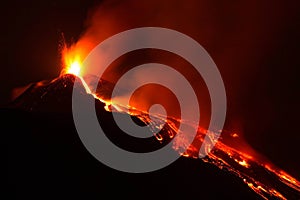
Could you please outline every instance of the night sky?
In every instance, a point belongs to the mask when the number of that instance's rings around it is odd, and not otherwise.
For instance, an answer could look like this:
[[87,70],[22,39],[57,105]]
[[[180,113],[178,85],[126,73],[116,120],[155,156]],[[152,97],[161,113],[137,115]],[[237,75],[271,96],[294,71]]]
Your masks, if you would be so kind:
[[[225,128],[243,133],[250,145],[262,153],[273,162],[296,177],[300,178],[300,163],[299,152],[300,136],[299,129],[300,97],[299,90],[300,82],[299,73],[300,62],[299,58],[300,48],[299,30],[300,24],[300,18],[298,1],[273,1],[269,0],[262,3],[252,3],[251,11],[244,10],[248,6],[234,7],[218,1],[211,3],[217,11],[222,12],[215,19],[204,23],[217,23],[218,28],[219,32],[213,34],[218,36],[220,44],[216,42],[212,45],[208,42],[203,44],[218,66],[223,77],[228,97],[228,114]],[[0,106],[8,105],[10,93],[13,88],[26,85],[32,82],[55,78],[60,74],[61,66],[59,47],[63,33],[67,42],[76,41],[84,30],[87,13],[101,1],[90,1],[86,0],[76,1],[43,1],[31,0],[29,1],[10,1],[2,4],[1,21],[1,48],[2,68],[0,83]],[[222,21],[223,15],[232,12],[228,9],[237,9],[241,14],[254,13],[256,9],[265,12],[262,16],[266,20],[268,25],[260,24],[260,18],[246,17],[236,27],[232,27],[230,21],[235,19],[226,18]],[[241,52],[243,46],[237,47],[239,43],[253,44],[246,52]],[[232,31],[236,34],[229,38],[226,30],[239,30],[246,26],[245,31]],[[237,45],[228,45],[234,38],[238,38]],[[219,56],[223,50],[226,58]],[[194,30],[197,32],[197,25]]]

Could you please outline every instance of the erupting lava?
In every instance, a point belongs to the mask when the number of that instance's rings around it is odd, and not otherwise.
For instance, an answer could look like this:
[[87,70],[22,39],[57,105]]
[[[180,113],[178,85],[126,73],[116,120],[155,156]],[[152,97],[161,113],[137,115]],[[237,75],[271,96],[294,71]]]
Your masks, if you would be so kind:
[[77,75],[75,76],[79,76],[80,72],[81,64],[77,61],[73,61],[75,62],[72,62],[69,68],[68,70],[67,68],[67,73]]
[[69,47],[64,43],[62,46],[62,56],[63,54],[62,61],[63,69],[61,74],[72,74],[78,77],[81,77],[82,75],[82,61],[83,61],[82,57],[84,54],[82,50],[83,49],[76,48],[75,50],[74,47],[67,48]]
[[[225,169],[238,177],[256,193],[265,199],[274,198],[282,199],[293,198],[298,199],[300,196],[300,182],[285,172],[271,164],[271,163],[260,158],[259,154],[254,152],[251,155],[227,143],[229,140],[234,143],[239,144],[241,143],[246,145],[239,134],[222,130],[223,135],[220,137],[213,148],[210,144],[203,144],[205,151],[210,152],[201,160],[214,165],[221,169]],[[130,113],[122,105],[112,104],[109,99],[104,99],[98,94],[92,94],[88,84],[84,81],[83,76],[82,56],[75,53],[80,52],[73,48],[69,49],[65,48],[63,52],[64,68],[61,74],[73,74],[80,78],[87,92],[106,104],[105,108],[108,111],[112,111],[111,106],[115,107],[114,112],[125,112],[142,120],[143,122],[151,124],[154,131],[156,127],[162,126],[163,122],[159,116],[150,117],[147,112],[137,110],[134,108],[130,108]],[[199,149],[199,143],[204,143],[203,137],[209,134],[210,140],[215,141],[215,132],[198,127],[197,136],[191,146],[184,152],[181,151],[181,147],[185,146],[185,141],[178,138],[173,144],[174,150],[186,157],[198,159]],[[165,127],[161,132],[154,135],[159,142],[172,139],[178,130],[175,124],[182,122],[180,119],[172,118],[168,117]],[[185,121],[185,123],[190,126],[196,126]],[[150,119],[158,119],[154,121]]]

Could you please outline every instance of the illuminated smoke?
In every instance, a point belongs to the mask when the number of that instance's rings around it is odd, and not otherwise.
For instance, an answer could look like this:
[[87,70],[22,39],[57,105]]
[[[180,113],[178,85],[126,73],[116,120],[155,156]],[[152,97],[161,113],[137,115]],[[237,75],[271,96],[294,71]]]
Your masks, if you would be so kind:
[[[176,30],[188,35],[199,42],[205,48],[215,61],[223,77],[227,91],[229,102],[235,102],[233,106],[230,103],[228,112],[231,117],[230,126],[235,123],[235,128],[241,129],[239,124],[243,121],[239,111],[244,109],[239,103],[242,97],[240,97],[251,83],[252,79],[259,69],[258,63],[261,57],[260,56],[266,55],[272,47],[271,43],[276,37],[277,30],[280,26],[275,26],[272,22],[279,21],[281,16],[278,13],[278,6],[274,3],[271,10],[265,11],[269,4],[260,1],[225,3],[211,1],[197,0],[193,0],[188,2],[181,0],[174,1],[170,0],[162,1],[157,0],[149,1],[126,0],[124,1],[104,1],[97,7],[91,11],[86,22],[86,29],[78,41],[67,50],[73,59],[80,54],[81,62],[92,49],[102,41],[115,34],[128,29],[147,26],[155,26],[168,28]],[[171,54],[154,51],[146,51],[137,55],[125,55],[117,61],[113,63],[112,67],[105,73],[103,78],[112,82],[116,81],[119,75],[135,65],[140,64],[144,61],[155,60],[173,67],[188,77],[188,79],[192,84],[195,89],[200,100],[201,116],[201,125],[206,126],[208,122],[210,113],[210,103],[206,87],[200,76],[197,76],[188,64],[181,59]],[[83,70],[81,75],[85,75]],[[126,45],[126,43],[118,45]]]

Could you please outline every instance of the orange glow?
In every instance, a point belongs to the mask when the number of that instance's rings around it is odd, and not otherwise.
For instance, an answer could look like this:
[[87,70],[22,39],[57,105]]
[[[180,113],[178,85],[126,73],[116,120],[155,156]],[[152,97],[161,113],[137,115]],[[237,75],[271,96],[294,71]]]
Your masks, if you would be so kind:
[[75,61],[73,62],[72,62],[66,71],[68,74],[73,74],[77,76],[78,76],[80,75],[81,65],[79,62],[80,61]]
[[65,45],[62,51],[62,57],[63,67],[62,74],[72,74],[78,76],[83,75],[81,74],[82,70],[82,56],[79,51],[73,48],[67,48],[66,45]]
[[[300,182],[283,171],[277,169],[259,158],[258,154],[253,154],[247,150],[234,148],[222,140],[222,137],[216,141],[215,135],[220,133],[223,131],[214,132],[194,124],[172,117],[167,116],[167,120],[163,119],[162,120],[168,127],[166,136],[160,133],[153,134],[159,143],[167,139],[171,139],[174,137],[173,149],[183,156],[198,160],[199,147],[191,145],[185,137],[175,137],[178,131],[176,124],[184,123],[189,126],[197,130],[197,135],[194,140],[204,144],[204,150],[208,153],[206,157],[202,159],[205,162],[215,165],[221,169],[225,169],[239,177],[255,192],[264,198],[268,197],[267,195],[281,199],[286,199],[277,188],[261,179],[257,178],[255,170],[262,171],[260,168],[264,168],[269,173],[273,174],[282,183],[299,192],[300,190]],[[87,93],[92,95],[105,104],[106,111],[113,112],[125,112],[130,115],[138,117],[139,119],[149,125],[151,121],[151,119],[148,112],[142,111],[135,107],[128,105],[124,106],[114,101],[101,99],[94,93],[92,93],[88,85],[83,78],[84,74],[84,66],[82,66],[83,59],[84,59],[90,46],[86,47],[84,41],[69,48],[65,46],[62,52],[63,60],[63,67],[62,74],[73,74],[80,78]],[[238,133],[228,133],[229,137],[241,145],[242,138]],[[210,142],[204,143],[203,136],[209,136],[210,141],[215,143],[214,147]],[[153,127],[161,129],[164,124],[153,122]],[[158,115],[154,117],[161,119]],[[182,151],[181,149],[187,149],[186,151]]]
[[87,42],[81,41],[71,45],[70,46],[65,43],[62,44],[62,48],[61,52],[62,58],[62,65],[63,69],[61,73],[62,74],[72,74],[81,77],[84,75],[84,68],[82,65],[85,58],[88,54],[92,48],[92,46]]
[[286,181],[291,182],[295,184],[297,184],[297,183],[296,179],[295,179],[284,173],[284,174],[281,175],[281,178],[285,179]]
[[243,166],[247,168],[249,167],[249,165],[244,159],[243,161],[239,161],[238,163]]
[[237,135],[239,134],[234,133],[232,133],[231,136],[235,138],[240,136]]

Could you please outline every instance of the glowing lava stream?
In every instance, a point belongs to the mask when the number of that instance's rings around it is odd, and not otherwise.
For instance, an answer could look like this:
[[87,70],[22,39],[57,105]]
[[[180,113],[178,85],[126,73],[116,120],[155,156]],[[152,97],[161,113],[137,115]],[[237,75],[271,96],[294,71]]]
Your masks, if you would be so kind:
[[[300,182],[282,170],[267,162],[263,161],[255,156],[249,155],[226,144],[221,137],[216,143],[214,147],[211,147],[210,144],[204,144],[206,151],[211,150],[206,157],[202,158],[203,161],[214,165],[221,169],[225,169],[238,177],[254,191],[264,199],[276,198],[279,199],[300,199]],[[134,108],[130,107],[130,113],[125,111],[124,106],[113,104],[109,101],[100,98],[95,94],[92,93],[88,85],[81,76],[82,71],[81,66],[80,59],[74,59],[71,63],[69,59],[65,59],[65,63],[66,67],[61,74],[73,74],[80,78],[87,93],[92,95],[102,102],[106,104],[105,109],[111,112],[111,105],[119,112],[126,112],[126,113],[137,117],[146,123],[153,125],[153,130],[163,124],[158,115],[151,119],[157,119],[157,122],[152,122],[147,112],[137,110]],[[159,133],[154,134],[158,141],[161,142],[165,139],[173,138],[176,134],[177,128],[176,130],[175,122],[182,123],[186,123],[181,120],[172,118],[167,118],[167,137]],[[180,151],[181,147],[185,145],[185,141],[179,140],[173,142],[173,148],[183,156],[198,159],[199,148],[192,145],[184,152]],[[209,135],[211,140],[214,141],[214,132],[198,127],[198,133],[195,139],[197,141],[203,142],[203,135]],[[230,140],[239,140],[239,135],[236,133],[230,133],[229,131]],[[228,132],[223,130],[223,133]],[[193,126],[195,125],[187,124]]]

